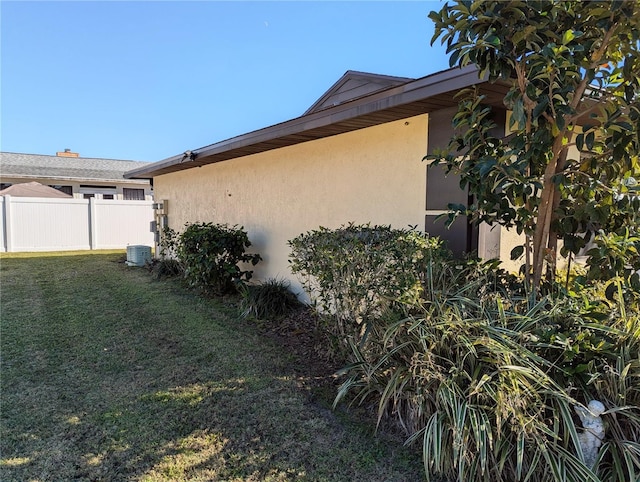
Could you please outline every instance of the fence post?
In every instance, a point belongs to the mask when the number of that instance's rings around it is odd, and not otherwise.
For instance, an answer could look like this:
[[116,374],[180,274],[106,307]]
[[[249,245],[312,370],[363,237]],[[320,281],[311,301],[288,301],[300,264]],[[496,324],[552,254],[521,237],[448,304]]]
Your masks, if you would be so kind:
[[89,238],[90,250],[94,250],[97,249],[97,240],[98,236],[97,232],[96,211],[96,198],[92,196],[89,200],[89,226],[90,236]]
[[11,209],[12,197],[9,195],[4,195],[4,232],[5,238],[4,243],[6,252],[12,252],[13,250],[12,230]]

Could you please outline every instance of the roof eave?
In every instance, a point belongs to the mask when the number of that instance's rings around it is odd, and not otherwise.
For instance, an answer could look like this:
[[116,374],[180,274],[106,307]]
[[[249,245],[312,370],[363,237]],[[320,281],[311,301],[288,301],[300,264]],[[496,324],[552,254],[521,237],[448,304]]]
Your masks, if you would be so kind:
[[150,178],[101,178],[81,177],[51,176],[44,174],[36,175],[3,173],[0,176],[1,179],[27,179],[31,180],[36,179],[45,179],[53,181],[84,182],[118,183],[135,184],[144,184],[142,181]]
[[[192,151],[194,158],[181,154],[125,173],[125,178],[149,179],[156,176],[256,153],[333,135],[390,121],[372,119],[358,127],[354,121],[354,128],[347,125],[333,132],[328,128],[333,125],[346,124],[350,121],[415,103],[477,84],[486,82],[478,77],[478,70],[474,65],[461,68],[453,68],[371,94],[324,110],[299,117],[268,127],[238,136],[207,146]],[[409,117],[429,110],[419,108],[413,114],[409,113],[404,117]],[[251,147],[259,146],[253,153]],[[397,118],[403,118],[401,112]]]

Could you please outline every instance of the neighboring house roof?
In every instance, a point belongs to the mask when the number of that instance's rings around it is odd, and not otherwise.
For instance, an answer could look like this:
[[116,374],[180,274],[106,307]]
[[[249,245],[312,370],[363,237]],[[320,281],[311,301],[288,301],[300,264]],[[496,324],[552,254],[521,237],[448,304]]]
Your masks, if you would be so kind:
[[75,180],[121,182],[129,183],[133,181],[124,178],[124,173],[133,169],[138,169],[151,164],[137,161],[76,157],[71,157],[31,154],[0,152],[0,177],[22,178],[27,179],[32,178],[44,178],[56,180]]
[[331,136],[456,106],[455,94],[467,87],[477,85],[481,93],[485,94],[487,103],[500,106],[509,86],[504,82],[489,83],[479,77],[478,69],[473,65],[463,68],[453,68],[415,80],[349,71],[324,94],[300,117],[191,151],[127,172],[125,178],[147,178],[253,154]]
[[6,195],[10,195],[14,197],[33,197],[56,198],[72,198],[72,196],[53,188],[46,186],[34,181],[31,182],[14,184],[0,191],[0,196]]

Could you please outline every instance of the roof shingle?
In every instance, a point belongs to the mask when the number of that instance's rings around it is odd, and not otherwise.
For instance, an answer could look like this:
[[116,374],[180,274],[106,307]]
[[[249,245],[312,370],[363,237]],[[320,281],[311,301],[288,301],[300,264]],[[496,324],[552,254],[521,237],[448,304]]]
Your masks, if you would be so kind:
[[67,157],[46,155],[0,152],[0,177],[39,177],[65,179],[74,179],[112,181],[126,181],[123,176],[125,172],[143,167],[149,163],[137,161],[76,157]]

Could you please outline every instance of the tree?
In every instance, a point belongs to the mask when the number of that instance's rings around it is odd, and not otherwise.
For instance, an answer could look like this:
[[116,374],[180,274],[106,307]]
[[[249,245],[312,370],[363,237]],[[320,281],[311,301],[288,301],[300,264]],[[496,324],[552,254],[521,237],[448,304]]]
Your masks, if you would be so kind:
[[461,174],[461,183],[468,186],[476,201],[466,212],[476,222],[484,221],[514,228],[526,235],[526,243],[511,254],[513,258],[526,254],[526,270],[534,289],[538,289],[544,275],[554,277],[559,238],[563,241],[562,255],[576,254],[593,238],[605,238],[613,233],[625,240],[622,267],[640,269],[640,235],[637,224],[640,198],[634,194],[640,169],[638,154],[640,150],[640,5],[637,0],[603,1],[529,1],[509,0],[466,1],[458,0],[429,15],[436,25],[432,43],[439,39],[447,46],[451,66],[476,64],[481,76],[491,82],[506,81],[511,84],[503,102],[510,113],[510,134],[504,138],[492,135],[491,109],[476,89],[469,89],[460,94],[458,111],[453,121],[457,133],[446,150],[435,161],[446,163],[446,169]]

